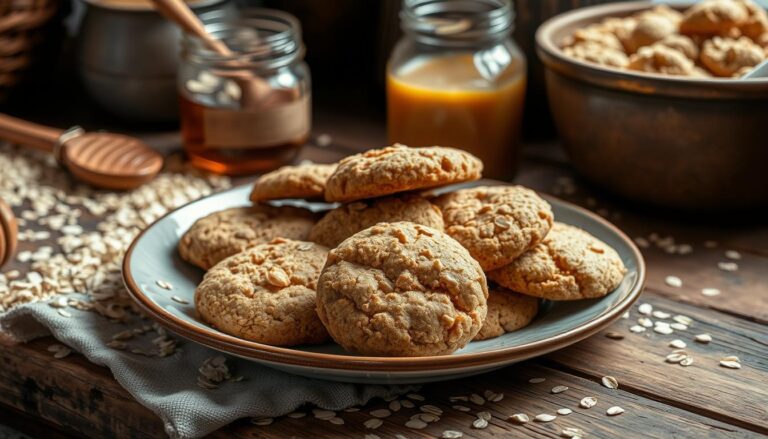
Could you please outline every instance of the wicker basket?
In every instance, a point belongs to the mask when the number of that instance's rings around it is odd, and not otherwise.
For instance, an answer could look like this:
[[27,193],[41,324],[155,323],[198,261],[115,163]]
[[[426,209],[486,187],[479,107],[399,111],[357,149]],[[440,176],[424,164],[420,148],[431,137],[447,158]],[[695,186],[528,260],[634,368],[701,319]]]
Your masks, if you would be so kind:
[[60,27],[60,23],[54,23],[53,19],[60,10],[61,0],[0,0],[0,99],[4,99],[9,92],[21,81],[32,65],[38,62],[43,52],[47,52],[50,45],[45,43],[52,27]]

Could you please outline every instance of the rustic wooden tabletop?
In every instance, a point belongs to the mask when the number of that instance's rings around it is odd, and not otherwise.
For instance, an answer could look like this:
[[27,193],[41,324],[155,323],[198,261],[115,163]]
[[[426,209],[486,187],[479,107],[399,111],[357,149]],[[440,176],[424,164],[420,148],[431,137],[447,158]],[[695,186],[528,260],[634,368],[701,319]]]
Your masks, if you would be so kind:
[[[603,215],[637,240],[649,267],[646,290],[627,318],[620,320],[604,332],[552,354],[472,378],[426,385],[414,396],[417,409],[405,407],[391,414],[375,431],[364,426],[372,410],[389,407],[390,402],[375,400],[356,412],[342,412],[343,426],[314,418],[310,407],[303,409],[309,415],[299,419],[283,417],[266,426],[255,426],[245,419],[216,432],[213,437],[366,437],[440,437],[447,429],[463,432],[463,437],[560,437],[564,428],[579,428],[589,437],[757,437],[768,434],[768,224],[764,215],[734,213],[728,216],[674,214],[664,210],[618,202],[588,187],[574,176],[561,152],[553,143],[529,144],[516,182],[561,197]],[[164,437],[161,419],[138,403],[113,379],[108,369],[90,363],[78,354],[55,360],[47,349],[52,339],[39,339],[28,344],[0,348],[0,421],[36,437]],[[327,147],[307,146],[302,157],[321,162],[332,161],[358,150],[385,144],[381,127],[327,116],[319,120],[317,133],[330,134],[332,141]],[[630,330],[642,315],[637,308],[641,304],[652,304],[653,310],[692,318],[690,328],[666,336],[650,329],[637,333]],[[422,404],[432,404],[444,411],[439,420],[422,430],[411,430],[404,425]],[[683,340],[695,362],[687,367],[665,361],[673,339]],[[529,422],[521,426],[507,419],[513,414],[555,413],[564,407],[573,411],[550,422]],[[480,404],[451,400],[456,396],[483,395],[488,391],[503,395],[501,401]],[[479,410],[493,415],[486,429],[471,428]],[[145,136],[150,143],[174,147],[176,136]],[[741,369],[732,369],[719,365],[725,356],[738,356]],[[616,376],[620,386],[616,391],[602,386],[601,376]],[[596,397],[597,405],[587,410],[578,406],[581,398]],[[616,416],[606,415],[608,407],[619,406],[626,412]],[[712,335],[709,344],[693,341],[697,334]],[[736,271],[719,269],[719,262],[736,263]],[[568,386],[568,390],[559,394],[550,391],[555,386]],[[682,280],[681,287],[668,279],[670,275]],[[468,412],[453,408],[456,404],[470,407]],[[43,242],[22,244],[28,249]],[[15,263],[4,269],[24,268]],[[533,385],[530,378],[546,379]]]

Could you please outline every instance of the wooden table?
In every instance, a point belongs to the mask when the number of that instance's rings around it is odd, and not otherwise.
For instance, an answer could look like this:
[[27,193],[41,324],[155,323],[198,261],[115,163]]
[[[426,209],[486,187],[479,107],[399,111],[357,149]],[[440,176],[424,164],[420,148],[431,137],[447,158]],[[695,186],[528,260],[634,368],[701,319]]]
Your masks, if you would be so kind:
[[[481,376],[424,386],[419,393],[445,411],[440,421],[419,432],[403,426],[415,409],[403,409],[386,419],[383,426],[373,432],[362,426],[370,410],[387,407],[387,403],[377,399],[357,413],[340,413],[346,424],[339,426],[309,416],[301,419],[280,418],[268,426],[255,426],[243,419],[216,433],[213,437],[363,437],[367,432],[383,437],[439,437],[445,429],[464,431],[464,437],[558,437],[563,427],[580,427],[590,438],[643,437],[757,437],[768,433],[768,227],[765,216],[737,214],[723,217],[674,215],[659,209],[623,204],[598,193],[576,180],[559,150],[553,144],[530,144],[516,182],[563,198],[599,212],[634,237],[673,236],[676,242],[693,245],[693,252],[687,255],[669,254],[654,246],[642,249],[648,264],[648,282],[639,303],[649,303],[659,310],[691,317],[695,322],[690,329],[667,336],[648,331],[638,334],[628,331],[639,316],[635,306],[629,318],[620,320],[606,331],[561,351]],[[163,427],[157,416],[133,400],[105,368],[93,365],[77,354],[55,361],[46,350],[52,339],[40,339],[25,345],[0,348],[0,421],[35,436],[164,437]],[[318,133],[330,133],[334,142],[325,148],[307,147],[302,156],[319,161],[331,161],[358,150],[384,144],[381,125],[355,123],[329,116],[318,119]],[[482,394],[486,389],[505,394],[503,400],[479,407],[467,402],[473,412],[464,413],[451,408],[450,395]],[[553,413],[564,406],[574,411],[549,423],[532,422],[520,426],[506,420],[512,413]],[[688,368],[664,362],[672,348],[667,345],[674,338],[684,339],[696,362]],[[726,250],[737,250],[741,255],[736,272],[726,272],[717,267]],[[480,431],[470,427],[479,409],[493,414],[489,427]],[[728,355],[738,355],[743,366],[739,371],[718,366],[720,358]],[[616,391],[599,384],[604,375],[616,376],[621,386]],[[594,395],[599,405],[589,410],[578,408],[580,398]],[[693,335],[709,332],[714,340],[709,345],[693,342]],[[683,279],[682,288],[671,287],[664,282],[669,274]],[[175,137],[148,137],[150,142],[175,145]],[[620,406],[627,412],[613,418],[606,415],[607,407]],[[718,288],[723,293],[712,298],[701,294],[701,288]],[[604,336],[608,331],[626,335],[621,341]],[[558,384],[570,389],[555,395],[549,390]],[[531,377],[547,378],[543,384],[528,384]],[[716,240],[718,246],[710,248],[703,243]]]

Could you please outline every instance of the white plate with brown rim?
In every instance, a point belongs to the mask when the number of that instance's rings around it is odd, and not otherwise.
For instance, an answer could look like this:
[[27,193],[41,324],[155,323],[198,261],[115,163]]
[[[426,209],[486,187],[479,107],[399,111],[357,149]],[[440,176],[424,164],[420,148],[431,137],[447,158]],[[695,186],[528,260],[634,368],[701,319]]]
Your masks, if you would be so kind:
[[[422,357],[379,357],[361,356],[347,352],[334,343],[309,346],[277,347],[246,340],[218,331],[199,319],[194,308],[194,291],[205,272],[181,260],[176,249],[180,237],[198,219],[212,212],[232,207],[248,205],[249,186],[241,186],[192,202],[165,215],[141,233],[129,247],[123,262],[123,276],[130,295],[152,319],[183,337],[216,350],[298,375],[347,382],[400,384],[447,380],[482,373],[560,349],[595,334],[622,316],[639,296],[645,281],[645,265],[639,250],[625,234],[604,219],[584,209],[555,198],[546,196],[558,221],[583,228],[616,249],[628,271],[620,285],[604,298],[569,302],[544,301],[537,316],[529,326],[493,339],[473,342],[450,355]],[[317,210],[328,209],[328,204],[293,202]],[[461,186],[474,186],[482,184],[506,184],[488,179]],[[171,291],[159,287],[156,281],[165,281],[172,285]],[[173,296],[189,303],[179,303]]]

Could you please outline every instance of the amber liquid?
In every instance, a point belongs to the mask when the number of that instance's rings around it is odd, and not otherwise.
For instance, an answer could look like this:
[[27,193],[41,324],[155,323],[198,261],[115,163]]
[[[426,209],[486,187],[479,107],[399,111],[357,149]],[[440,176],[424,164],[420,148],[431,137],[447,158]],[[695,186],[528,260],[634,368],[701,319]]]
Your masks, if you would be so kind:
[[[309,133],[304,134],[288,141],[265,145],[261,144],[248,146],[248,133],[242,132],[242,140],[237,147],[226,146],[218,144],[211,134],[206,132],[206,107],[181,96],[180,102],[181,133],[185,151],[192,165],[201,169],[219,174],[232,175],[242,175],[270,171],[292,162],[296,157],[307,140]],[[226,110],[218,109],[219,117],[227,111],[231,112],[231,117],[242,117],[240,110]]]
[[525,88],[525,69],[522,61],[514,62],[491,84],[481,76],[474,64],[472,54],[459,54],[410,63],[387,75],[388,131],[390,143],[401,143],[411,146],[426,146],[437,145],[461,148],[479,157],[485,164],[484,176],[497,178],[510,178],[515,173],[519,154],[519,143]]

